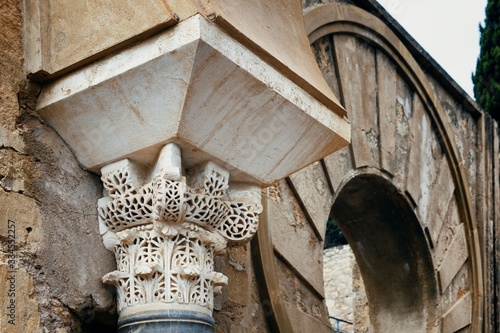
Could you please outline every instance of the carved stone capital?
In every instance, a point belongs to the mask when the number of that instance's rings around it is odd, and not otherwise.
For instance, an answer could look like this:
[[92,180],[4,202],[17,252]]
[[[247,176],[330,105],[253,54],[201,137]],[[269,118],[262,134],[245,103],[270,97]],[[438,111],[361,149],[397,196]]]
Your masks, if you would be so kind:
[[127,159],[110,164],[102,169],[102,179],[107,195],[98,201],[98,207],[100,228],[105,246],[116,254],[117,270],[104,276],[102,281],[115,285],[118,293],[118,312],[122,312],[145,305],[159,305],[163,307],[183,305],[189,305],[210,314],[213,308],[213,297],[227,281],[227,277],[214,271],[214,255],[224,250],[228,243],[239,243],[248,241],[258,229],[258,215],[262,209],[260,202],[260,187],[246,184],[229,185],[229,171],[212,162],[207,162],[184,175],[182,168],[180,150],[175,144],[168,144],[162,150],[154,168],[149,172]]

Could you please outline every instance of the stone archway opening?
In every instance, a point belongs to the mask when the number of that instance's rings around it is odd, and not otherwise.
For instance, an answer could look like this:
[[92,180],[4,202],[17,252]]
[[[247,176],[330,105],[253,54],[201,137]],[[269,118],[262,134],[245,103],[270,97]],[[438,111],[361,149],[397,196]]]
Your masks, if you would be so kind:
[[422,229],[410,205],[402,194],[388,180],[376,175],[357,175],[340,188],[332,207],[331,216],[345,235],[354,254],[365,288],[368,302],[371,332],[430,332],[435,323],[437,290],[431,255]]

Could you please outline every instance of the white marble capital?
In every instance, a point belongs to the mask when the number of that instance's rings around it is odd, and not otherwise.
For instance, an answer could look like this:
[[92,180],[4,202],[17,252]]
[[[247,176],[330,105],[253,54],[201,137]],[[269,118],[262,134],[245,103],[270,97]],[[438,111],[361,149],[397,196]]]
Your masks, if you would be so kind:
[[213,307],[213,297],[227,281],[227,277],[214,271],[214,255],[224,250],[228,243],[239,243],[248,241],[258,229],[258,215],[262,209],[260,202],[260,190],[258,186],[243,184],[229,186],[229,172],[213,162],[206,162],[184,175],[179,146],[168,143],[161,151],[155,166],[149,171],[128,160],[122,160],[103,167],[101,180],[108,195],[99,200],[98,207],[100,228],[105,246],[116,254],[117,270],[104,276],[102,281],[115,285],[118,293],[118,312],[127,312],[147,305],[163,308],[176,308],[187,305],[200,311],[211,314]]

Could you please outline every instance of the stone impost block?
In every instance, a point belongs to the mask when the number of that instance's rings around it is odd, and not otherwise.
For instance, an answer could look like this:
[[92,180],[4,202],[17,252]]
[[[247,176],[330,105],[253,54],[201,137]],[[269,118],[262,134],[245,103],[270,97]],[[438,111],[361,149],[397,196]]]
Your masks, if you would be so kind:
[[276,70],[229,35],[217,25],[200,15],[196,15],[141,43],[81,69],[44,87],[38,103],[39,114],[53,127],[72,149],[84,168],[97,172],[102,166],[125,158],[153,164],[161,147],[170,142],[176,143],[182,150],[184,166],[188,168],[207,160],[212,160],[229,171],[233,180],[265,185],[273,183],[346,145],[350,138],[350,125],[346,119],[323,104],[287,77]]
[[301,0],[268,1],[264,0],[217,0],[149,0],[145,2],[139,2],[128,0],[97,0],[90,2],[78,0],[44,0],[36,1],[24,0],[25,18],[25,60],[27,71],[32,79],[51,80],[83,66],[152,36],[196,15],[200,15],[211,21],[256,54],[295,82],[313,96],[341,115],[346,115],[322,76],[312,54],[304,27]]

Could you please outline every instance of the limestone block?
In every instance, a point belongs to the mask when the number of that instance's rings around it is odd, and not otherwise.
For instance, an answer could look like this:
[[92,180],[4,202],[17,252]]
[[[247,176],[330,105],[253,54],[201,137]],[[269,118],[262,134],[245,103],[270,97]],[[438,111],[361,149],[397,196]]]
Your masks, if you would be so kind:
[[164,1],[158,0],[143,2],[139,5],[133,0],[102,0],[90,2],[80,1],[43,0],[41,1],[25,1],[26,8],[27,38],[27,67],[28,73],[33,73],[40,77],[46,76],[73,67],[80,62],[97,57],[106,50],[111,51],[124,42],[132,42],[146,34],[151,34],[158,30],[175,24],[177,20],[170,5]]
[[422,185],[421,186],[422,170],[423,172],[422,164],[425,163],[423,151],[428,147],[424,146],[430,141],[422,139],[430,134],[430,122],[428,118],[425,114],[425,111],[422,102],[417,94],[414,94],[413,99],[413,115],[411,122],[412,131],[409,135],[410,145],[410,149],[408,175],[406,181],[406,190],[409,194],[414,202],[418,202]]
[[249,302],[249,293],[250,295],[249,286],[250,286],[249,279],[249,274],[247,271],[250,263],[250,259],[247,245],[241,245],[239,246],[232,246],[228,248],[228,263],[231,269],[228,269],[227,275],[229,280],[228,287],[228,300],[240,305],[247,305]]
[[[19,109],[18,97],[17,93],[22,79],[23,59],[22,11],[19,1],[2,1],[2,8],[0,18],[0,24],[2,33],[0,35],[0,71],[1,75],[0,86],[0,126],[5,128],[6,131],[13,132],[16,127],[16,119],[18,115]],[[0,132],[0,148],[2,145],[1,139],[2,135]]]
[[316,234],[310,225],[288,186],[283,180],[280,184],[279,201],[269,201],[269,212],[270,220],[269,227],[271,231],[274,246],[276,250],[294,269],[300,273],[303,277],[315,290],[320,295],[324,295],[321,263],[311,258],[321,258],[321,254],[322,250]]
[[363,93],[359,94],[362,98],[362,107],[359,116],[357,116],[357,126],[361,129],[371,153],[371,161],[370,166],[379,167],[379,153],[380,141],[378,119],[378,87],[377,78],[380,74],[377,75],[376,56],[376,52],[374,48],[362,43],[358,43],[357,52],[359,72],[362,76],[359,88]]
[[334,191],[336,191],[345,176],[350,173],[353,169],[351,151],[351,146],[346,146],[338,151],[325,157],[324,160],[328,175]]
[[[421,176],[420,178],[419,193],[420,191],[417,201],[417,214],[421,222],[422,221],[428,221],[429,207],[431,205],[432,185],[435,181],[437,171],[439,162],[433,158],[431,147],[435,139],[434,135],[430,135],[422,137],[422,148],[421,150],[422,154],[420,165],[422,167],[420,172]],[[413,161],[410,159],[410,167],[414,169]],[[430,123],[426,125],[428,130],[430,127]],[[414,195],[416,194],[412,193],[410,194]]]
[[[11,138],[9,134],[14,132],[15,130],[16,117],[19,110],[19,106],[17,96],[17,88],[13,83],[12,85],[6,84],[7,82],[17,80],[17,77],[11,78],[7,77],[6,69],[0,67],[0,71],[1,71],[5,81],[0,82],[0,94],[1,98],[0,109],[0,124],[2,129],[0,135],[0,146],[14,146],[15,139]],[[2,49],[4,46],[0,44]]]
[[396,68],[382,52],[377,52],[376,59],[379,73],[385,73],[382,75],[377,75],[377,82],[379,91],[379,95],[380,129],[381,163],[382,168],[391,174],[394,174],[395,167],[394,163],[395,157],[395,142],[394,138],[395,134],[395,112],[396,90]]
[[448,163],[445,157],[440,162],[439,174],[432,188],[431,202],[430,202],[428,210],[428,226],[430,235],[433,242],[435,245],[447,211],[454,194],[455,188]]
[[132,44],[197,14],[201,14],[221,27],[246,47],[291,79],[308,92],[341,116],[345,116],[345,112],[338,102],[322,76],[313,57],[304,27],[301,0],[271,1],[222,0],[218,1],[202,0],[156,0],[138,3],[130,0],[101,0],[90,3],[77,0],[46,0],[33,2],[25,0],[25,10],[26,60],[28,72],[39,78],[57,76]]
[[460,224],[460,219],[459,212],[456,200],[452,200],[449,205],[448,210],[445,217],[443,226],[441,231],[434,251],[435,259],[436,264],[439,266],[442,262],[446,255],[447,250],[450,245],[455,233],[456,233],[455,228],[462,228],[458,225]]
[[318,319],[303,312],[298,308],[296,304],[286,302],[286,309],[295,332],[305,332],[326,333],[331,333],[331,328],[326,324]]
[[[296,316],[302,313],[307,315],[312,319],[319,321],[326,325],[329,322],[327,318],[328,314],[323,297],[316,292],[307,282],[299,272],[280,256],[276,255],[274,259],[277,271],[277,276],[279,283],[279,289],[273,289],[272,293],[279,293],[283,310],[289,310],[287,304],[295,308],[288,311],[288,317]],[[291,328],[295,323],[289,317]],[[303,318],[295,318],[297,321]],[[293,331],[288,328],[287,332]],[[310,320],[305,319],[306,322]],[[314,325],[310,327],[316,327]]]
[[315,54],[316,61],[323,75],[323,76],[335,95],[340,97],[341,96],[340,92],[339,81],[336,73],[334,56],[333,51],[334,47],[331,39],[328,35],[319,39],[312,44],[312,47]]
[[460,224],[443,261],[440,266],[438,271],[440,280],[441,291],[444,292],[447,288],[462,266],[468,258],[467,242],[466,241],[464,228],[463,224]]
[[471,319],[472,297],[469,292],[453,305],[451,309],[446,312],[443,316],[442,325],[442,333],[450,333],[457,332],[471,323]]
[[[357,55],[358,47],[355,39],[350,36],[340,35],[334,37],[334,41],[339,69],[341,85],[344,91],[357,91],[361,89],[364,78],[361,68],[357,65]],[[357,168],[363,167],[371,165],[372,158],[370,149],[362,124],[362,112],[364,105],[364,101],[363,94],[348,94],[344,96],[346,109],[349,110],[349,119],[353,125],[352,134],[352,147],[355,166]]]
[[308,167],[303,169],[296,173],[290,175],[290,179],[296,192],[299,196],[307,211],[307,213],[311,219],[316,230],[321,238],[323,239],[326,231],[326,224],[333,200],[333,197],[328,187],[328,181],[320,163],[316,162]]
[[233,180],[270,184],[340,148],[347,144],[350,136],[349,123],[239,44],[233,39],[201,16],[197,15],[180,23],[176,27],[102,61],[93,64],[45,87],[39,99],[38,107],[40,115],[63,137],[85,168],[96,171],[105,164],[127,157],[152,164],[162,146],[168,142],[176,142],[181,148],[187,169],[209,159],[229,170]]
[[[236,0],[225,0],[213,1],[205,0],[216,16],[215,22],[221,25],[244,44],[280,71],[284,73],[305,90],[340,115],[345,116],[345,111],[339,105],[338,101],[326,83],[313,57],[304,27],[302,7],[301,1],[294,0],[274,1],[262,0],[258,1]],[[258,47],[253,47],[253,42]],[[251,43],[245,41],[250,39]]]
[[395,169],[394,171],[395,183],[398,186],[404,187],[407,175],[407,165],[412,162],[409,158],[410,142],[409,137],[411,120],[413,117],[413,104],[412,100],[414,95],[412,90],[405,78],[401,75],[397,75],[396,82],[395,124],[395,137],[394,135],[395,147],[394,161]]
[[16,246],[17,251],[26,244],[35,247],[42,237],[42,232],[39,219],[40,213],[35,199],[13,192],[6,192],[0,189],[0,237],[8,240],[13,240]]
[[19,152],[25,152],[25,146],[21,136],[19,132],[17,131],[11,132],[7,130],[3,127],[0,127],[0,148],[3,147],[8,147],[13,149]]

